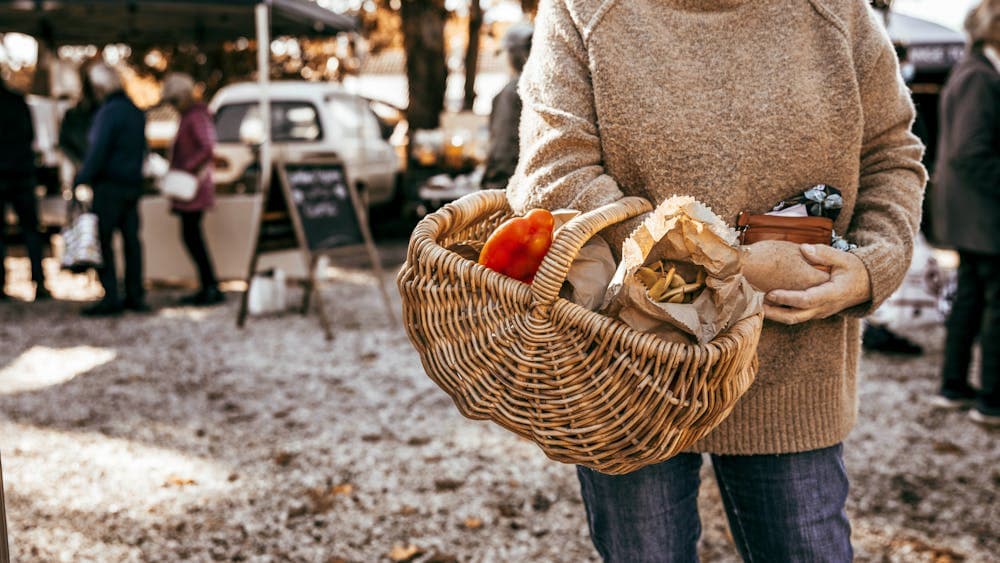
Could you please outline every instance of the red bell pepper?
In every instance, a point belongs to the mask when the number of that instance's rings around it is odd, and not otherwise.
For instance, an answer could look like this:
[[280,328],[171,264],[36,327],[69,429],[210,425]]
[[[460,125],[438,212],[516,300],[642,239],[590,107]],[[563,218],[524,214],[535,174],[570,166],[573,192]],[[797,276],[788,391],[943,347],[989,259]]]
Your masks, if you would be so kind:
[[534,209],[524,216],[510,219],[499,225],[489,237],[479,257],[479,264],[525,283],[531,283],[552,242],[554,219],[551,213],[544,209]]

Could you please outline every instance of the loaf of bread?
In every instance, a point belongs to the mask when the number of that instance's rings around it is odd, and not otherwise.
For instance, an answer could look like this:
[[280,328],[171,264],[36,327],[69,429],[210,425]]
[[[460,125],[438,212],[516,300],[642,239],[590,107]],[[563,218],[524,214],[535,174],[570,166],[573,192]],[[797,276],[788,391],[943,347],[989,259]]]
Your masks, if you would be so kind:
[[742,272],[753,287],[765,293],[774,289],[803,290],[827,282],[830,278],[830,274],[809,263],[802,255],[799,244],[776,240],[765,240],[741,247],[742,257]]

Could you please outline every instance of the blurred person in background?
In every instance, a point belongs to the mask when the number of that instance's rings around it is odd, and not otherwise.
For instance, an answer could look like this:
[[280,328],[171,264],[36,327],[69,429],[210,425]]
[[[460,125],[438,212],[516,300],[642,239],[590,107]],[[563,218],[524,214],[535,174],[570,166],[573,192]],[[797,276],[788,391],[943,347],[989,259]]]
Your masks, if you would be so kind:
[[[124,309],[147,313],[150,309],[145,300],[142,269],[142,250],[139,235],[139,219],[138,205],[142,192],[142,167],[147,149],[145,134],[145,116],[125,93],[118,73],[104,63],[91,66],[87,72],[96,98],[100,104],[88,135],[88,149],[82,165],[76,176],[74,186],[89,185],[93,188],[92,209],[98,218],[103,265],[98,274],[104,290],[104,299],[82,311],[83,316],[111,316],[121,314]],[[125,298],[120,300],[112,236],[116,230],[122,234],[125,258]]]
[[216,275],[204,239],[202,225],[204,213],[214,205],[215,197],[212,169],[215,134],[212,117],[206,105],[195,100],[193,78],[186,74],[174,73],[166,77],[163,84],[161,99],[179,112],[181,119],[171,153],[170,164],[171,169],[181,170],[198,177],[198,189],[194,198],[189,201],[172,200],[172,211],[181,219],[181,233],[184,244],[199,273],[200,287],[199,291],[180,300],[183,305],[208,306],[224,301],[224,294],[219,290]]
[[81,95],[76,104],[65,113],[59,131],[59,144],[60,148],[73,164],[75,170],[79,170],[85,158],[88,147],[88,135],[99,104],[88,76],[87,68],[83,67],[80,72],[81,84]]
[[525,22],[510,26],[500,44],[506,52],[512,76],[509,82],[493,100],[489,123],[489,145],[482,187],[488,189],[505,189],[516,168],[519,150],[519,137],[518,132],[522,103],[517,91],[517,86],[522,70],[530,52],[533,27]]
[[[941,389],[934,402],[945,407],[973,406],[969,416],[975,421],[995,426],[1000,425],[1000,0],[984,0],[970,12],[964,24],[971,43],[967,55],[952,72],[942,94],[940,105],[941,125],[935,179],[936,209],[943,217],[942,242],[957,249],[960,257],[957,293],[948,319]],[[968,382],[973,345],[978,336],[981,352],[981,386],[977,392]]]
[[35,301],[47,300],[52,296],[46,288],[42,263],[43,253],[42,238],[38,231],[38,210],[35,192],[34,171],[35,158],[33,149],[34,129],[30,110],[23,95],[9,88],[4,79],[0,76],[0,301],[9,298],[4,289],[6,276],[4,262],[6,251],[4,240],[6,228],[7,203],[12,206],[18,219],[19,228],[30,259],[32,280],[35,285]]

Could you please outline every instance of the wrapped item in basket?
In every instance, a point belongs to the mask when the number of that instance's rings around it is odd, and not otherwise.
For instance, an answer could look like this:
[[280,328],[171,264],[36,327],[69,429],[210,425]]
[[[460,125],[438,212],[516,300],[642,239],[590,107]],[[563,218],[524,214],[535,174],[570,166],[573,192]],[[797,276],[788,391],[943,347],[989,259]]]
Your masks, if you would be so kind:
[[[624,243],[621,262],[609,286],[602,312],[619,319],[637,330],[655,334],[670,341],[707,343],[742,319],[759,314],[763,306],[763,294],[754,289],[741,273],[741,257],[737,233],[705,205],[688,196],[675,196],[661,203]],[[637,269],[659,263],[662,259],[676,265],[678,273],[688,280],[704,277],[704,287],[690,303],[657,302],[650,298],[647,287],[635,276]]]
[[[596,311],[601,308],[608,287],[616,270],[616,262],[608,244],[603,238],[598,236],[591,238],[582,246],[571,264],[559,296],[592,311]],[[556,228],[555,233],[556,237],[561,227],[571,220],[581,215],[580,211],[568,209],[553,210]]]

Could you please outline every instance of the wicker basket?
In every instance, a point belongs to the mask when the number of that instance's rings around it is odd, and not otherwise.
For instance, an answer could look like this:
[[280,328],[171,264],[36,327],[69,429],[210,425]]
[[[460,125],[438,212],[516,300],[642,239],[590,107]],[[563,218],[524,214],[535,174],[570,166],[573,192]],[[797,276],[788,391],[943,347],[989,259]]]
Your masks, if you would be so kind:
[[468,195],[423,219],[412,233],[406,262],[397,279],[402,297],[404,324],[428,374],[453,400],[463,415],[473,419],[488,419],[538,444],[550,459],[587,466],[608,474],[623,474],[664,460],[687,448],[721,422],[753,381],[756,368],[756,348],[763,316],[749,316],[705,346],[672,343],[634,330],[619,321],[585,309],[557,296],[570,266],[583,244],[602,229],[652,209],[648,201],[630,197],[575,218],[560,231],[531,286],[487,269],[446,249],[450,244],[469,240],[484,241],[497,225],[512,215],[504,193],[498,189]]

